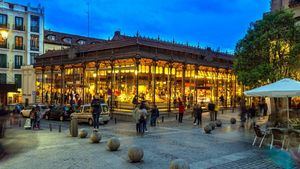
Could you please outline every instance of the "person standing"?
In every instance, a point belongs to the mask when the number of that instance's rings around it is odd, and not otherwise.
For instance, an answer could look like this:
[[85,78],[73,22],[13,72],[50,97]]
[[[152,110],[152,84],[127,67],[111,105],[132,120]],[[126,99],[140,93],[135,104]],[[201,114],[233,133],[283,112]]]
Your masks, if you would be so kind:
[[94,130],[100,129],[99,128],[99,124],[100,108],[100,100],[98,95],[95,95],[95,96],[91,103],[91,107],[93,108],[93,124]]
[[30,122],[31,128],[33,131],[35,123],[35,119],[36,111],[34,106],[30,112]]
[[[197,104],[196,106],[195,104],[194,111],[194,118],[195,116],[194,121],[194,125],[198,125],[202,124],[202,115],[203,111],[201,105]],[[197,124],[196,122],[197,120]]]
[[136,122],[136,132],[139,133],[140,133],[140,125],[139,121],[140,117],[138,113],[139,108],[138,105],[134,105],[136,106],[134,110],[133,109],[132,114],[135,124]]
[[262,105],[263,109],[263,116],[267,116],[268,108],[267,104],[265,100],[263,100],[263,107]]
[[179,102],[179,115],[178,122],[181,123],[182,123],[183,117],[183,115],[185,111],[185,107],[183,103],[181,102]]
[[151,121],[150,125],[152,126],[156,126],[156,122],[158,117],[159,117],[159,111],[157,107],[157,105],[154,105],[151,111]]
[[215,111],[215,105],[212,101],[208,104],[208,108],[210,115],[210,121],[214,121],[215,117],[214,119]]
[[255,105],[253,102],[249,110],[249,115],[252,122],[252,126],[255,126],[256,124],[256,112]]
[[147,114],[146,105],[143,103],[142,102],[138,110],[139,120],[140,132],[143,134],[145,131],[146,127],[146,123],[148,112]]

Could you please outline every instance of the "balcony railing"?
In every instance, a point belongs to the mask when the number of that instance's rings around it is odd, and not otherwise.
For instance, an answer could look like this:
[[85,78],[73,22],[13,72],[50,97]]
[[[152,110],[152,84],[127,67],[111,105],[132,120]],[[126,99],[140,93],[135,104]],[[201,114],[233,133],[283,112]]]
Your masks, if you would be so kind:
[[33,46],[31,46],[30,49],[32,51],[39,51],[39,47]]
[[14,30],[23,31],[25,31],[25,26],[23,25],[19,26],[21,25],[15,25],[14,23],[13,28]]
[[0,68],[9,68],[9,63],[0,63]]
[[290,0],[289,3],[289,7],[292,8],[299,6],[300,6],[300,0]]
[[0,23],[0,28],[5,29],[10,29],[10,24],[6,23]]
[[0,43],[0,48],[10,49],[9,48],[9,44],[6,42],[2,43]]
[[34,32],[39,33],[39,27],[37,26],[31,26],[30,30],[31,28],[31,32]]
[[14,64],[14,69],[21,69],[21,66],[26,66],[23,64]]
[[14,49],[19,50],[25,50],[25,45],[18,45],[14,44]]

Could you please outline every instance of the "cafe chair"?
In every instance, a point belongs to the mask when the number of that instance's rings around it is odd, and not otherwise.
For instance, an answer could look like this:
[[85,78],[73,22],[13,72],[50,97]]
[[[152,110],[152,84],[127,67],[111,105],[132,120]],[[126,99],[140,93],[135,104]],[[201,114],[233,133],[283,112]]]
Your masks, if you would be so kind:
[[257,140],[257,139],[261,139],[259,146],[260,147],[261,147],[264,140],[267,134],[267,133],[266,131],[262,131],[258,125],[256,125],[252,128],[254,128],[255,136],[252,146],[254,146]]
[[297,151],[300,152],[300,133],[294,130],[290,130],[289,132],[288,130],[288,136],[286,150],[288,151],[289,149],[296,148],[297,146]]
[[274,128],[272,129],[271,130],[271,140],[270,149],[272,149],[274,145],[274,143],[280,143],[281,145],[281,149],[283,149],[285,140],[284,132],[283,131],[279,129]]

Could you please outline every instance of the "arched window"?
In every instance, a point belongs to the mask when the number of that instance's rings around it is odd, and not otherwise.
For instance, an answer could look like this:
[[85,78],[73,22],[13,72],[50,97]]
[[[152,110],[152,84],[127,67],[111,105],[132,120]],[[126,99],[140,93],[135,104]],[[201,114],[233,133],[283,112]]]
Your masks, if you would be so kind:
[[71,44],[72,43],[72,39],[68,37],[64,38],[63,37],[63,41],[66,43]]

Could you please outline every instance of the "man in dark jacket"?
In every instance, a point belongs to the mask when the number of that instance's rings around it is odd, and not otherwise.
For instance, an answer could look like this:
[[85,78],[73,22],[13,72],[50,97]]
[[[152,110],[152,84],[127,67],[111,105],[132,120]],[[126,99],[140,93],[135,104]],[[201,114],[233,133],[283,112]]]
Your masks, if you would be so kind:
[[99,129],[99,118],[101,109],[100,106],[100,100],[98,95],[96,95],[92,101],[91,103],[91,107],[93,108],[92,112],[93,116],[93,122],[94,130]]
[[151,126],[156,126],[156,122],[158,117],[159,117],[159,109],[158,111],[157,105],[154,105],[151,111]]
[[[196,106],[195,104],[194,111],[194,125],[197,125],[202,124],[202,112],[203,112],[202,108],[198,103]],[[196,122],[197,120],[197,124]]]
[[210,120],[213,121],[214,121],[215,117],[214,118],[215,112],[215,105],[212,101],[208,104],[208,108],[210,115]]

